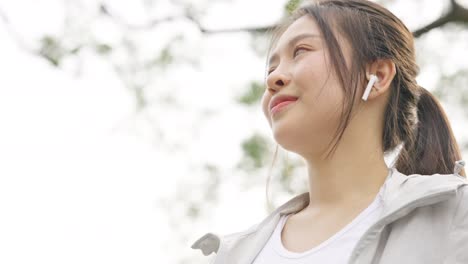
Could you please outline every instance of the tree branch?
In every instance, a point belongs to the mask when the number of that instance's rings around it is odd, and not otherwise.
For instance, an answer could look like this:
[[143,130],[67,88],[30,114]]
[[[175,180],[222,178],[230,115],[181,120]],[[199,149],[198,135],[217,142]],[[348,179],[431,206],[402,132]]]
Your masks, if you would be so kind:
[[[265,33],[273,30],[276,26],[275,24],[267,26],[255,27],[245,27],[225,29],[209,29],[203,26],[193,15],[186,11],[184,15],[174,16],[170,16],[163,18],[155,19],[145,24],[139,25],[133,25],[122,21],[124,20],[114,14],[103,4],[101,4],[100,9],[103,14],[110,17],[120,24],[121,24],[130,29],[150,29],[161,23],[173,21],[180,19],[188,19],[196,25],[202,33],[206,34],[229,33],[243,32],[258,33]],[[440,27],[448,23],[455,22],[459,22],[468,23],[468,9],[457,3],[456,0],[450,0],[451,5],[449,12],[427,25],[413,32],[414,37],[418,37],[426,33],[435,28]]]
[[449,10],[446,14],[429,24],[413,32],[413,36],[415,37],[419,37],[424,34],[435,28],[441,27],[442,26],[448,23],[457,22],[468,23],[468,9],[462,6],[455,1],[457,0],[450,0],[451,5]]
[[118,23],[130,29],[143,30],[151,29],[161,23],[174,21],[181,19],[187,19],[194,23],[199,28],[200,32],[207,34],[226,33],[244,32],[259,33],[264,33],[268,31],[274,29],[275,25],[259,27],[234,28],[230,29],[217,29],[213,30],[205,27],[191,14],[187,10],[184,15],[174,16],[169,16],[164,18],[154,19],[147,23],[139,25],[130,24],[122,21],[123,19],[111,12],[105,4],[101,4],[100,9],[101,13],[111,18]]
[[26,42],[11,26],[10,21],[7,16],[5,12],[4,12],[0,8],[0,14],[1,20],[3,23],[7,32],[20,48],[29,53],[36,55],[37,53],[34,49],[29,46]]
[[[124,22],[123,18],[113,13],[105,4],[100,4],[100,13],[109,17],[119,24],[130,29],[137,30],[145,30],[150,29],[162,23],[169,22],[181,19],[185,19],[190,21],[198,27],[201,33],[206,34],[229,33],[243,32],[256,33],[267,33],[273,30],[278,25],[274,24],[265,26],[253,27],[244,27],[225,29],[211,29],[204,27],[190,10],[190,8],[184,8],[185,10],[184,14],[175,16],[170,16],[153,20],[148,23],[140,25],[134,25]],[[450,0],[450,7],[447,13],[429,24],[413,32],[414,37],[419,37],[433,29],[440,27],[448,23],[453,23],[458,22],[468,24],[468,9],[458,4],[456,0]],[[19,34],[12,29],[7,15],[0,8],[0,20],[5,26],[8,32],[23,50],[35,54],[40,55],[37,50],[31,47],[23,40]]]

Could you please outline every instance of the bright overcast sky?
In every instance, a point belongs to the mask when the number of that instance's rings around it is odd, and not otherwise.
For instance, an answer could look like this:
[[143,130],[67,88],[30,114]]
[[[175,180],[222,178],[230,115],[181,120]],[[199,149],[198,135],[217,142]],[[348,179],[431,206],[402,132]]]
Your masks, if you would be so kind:
[[[200,140],[195,141],[185,155],[168,155],[152,144],[149,128],[140,120],[131,120],[134,107],[133,97],[103,61],[88,55],[80,77],[76,79],[71,71],[54,68],[46,61],[21,50],[1,22],[0,27],[0,238],[0,263],[45,263],[49,264],[96,263],[172,263],[180,250],[190,251],[190,243],[166,250],[164,246],[170,236],[167,220],[162,211],[155,206],[158,198],[168,196],[177,188],[177,181],[191,176],[190,167],[184,163],[201,164],[207,160],[230,168],[240,157],[238,146],[240,140],[252,132],[251,127],[245,127],[246,118],[257,125],[256,129],[267,131],[267,122],[261,119],[260,108],[253,114],[238,109],[226,107],[221,118],[205,126]],[[181,101],[199,105],[213,104],[213,110],[231,101],[236,88],[246,84],[249,79],[263,77],[262,61],[251,59],[253,55],[247,40],[233,34],[208,39],[204,42],[203,72],[180,78],[182,72],[172,72],[167,79],[182,88]],[[46,32],[60,32],[64,16],[61,1],[33,1],[3,0],[0,7],[14,28],[29,43]],[[196,227],[191,239],[211,230],[230,232],[246,227],[264,215],[257,209],[264,206],[264,190],[262,186],[238,198],[236,191],[226,188],[225,195],[230,198],[217,210],[214,218]],[[210,28],[265,24],[272,22],[281,14],[281,2],[237,0],[213,5],[203,22]],[[120,11],[128,21],[138,23],[144,11],[130,1],[112,2],[115,10]],[[401,11],[410,27],[415,21],[409,13],[415,13],[395,7],[393,11]],[[235,50],[244,47],[246,53],[226,55],[223,46]],[[252,208],[249,215],[237,208],[240,202]],[[198,90],[202,85],[210,88],[210,97],[206,99],[206,92]],[[467,127],[456,123],[456,131],[459,135]],[[433,6],[422,13],[432,17],[431,10],[438,10]],[[101,38],[113,39],[112,32],[107,32]],[[430,72],[420,81],[430,83]],[[194,80],[195,84],[184,81],[188,79]],[[202,254],[198,251],[183,254]],[[243,212],[244,218],[235,216]],[[219,98],[215,103],[209,98]],[[451,113],[451,117],[456,118],[456,113]]]

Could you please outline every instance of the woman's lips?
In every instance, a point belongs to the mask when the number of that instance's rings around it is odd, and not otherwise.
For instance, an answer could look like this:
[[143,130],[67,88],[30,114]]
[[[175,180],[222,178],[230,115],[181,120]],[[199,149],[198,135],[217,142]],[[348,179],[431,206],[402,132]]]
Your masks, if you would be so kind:
[[287,107],[295,103],[298,100],[287,100],[289,101],[284,101],[278,104],[271,109],[271,115],[275,115],[274,114],[286,109]]

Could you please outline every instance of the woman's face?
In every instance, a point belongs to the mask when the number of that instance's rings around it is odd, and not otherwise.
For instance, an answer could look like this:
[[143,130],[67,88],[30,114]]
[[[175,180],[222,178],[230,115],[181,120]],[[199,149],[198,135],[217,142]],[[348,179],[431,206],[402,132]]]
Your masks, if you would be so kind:
[[[317,155],[325,151],[337,128],[342,107],[342,103],[344,94],[338,80],[332,70],[326,48],[326,44],[314,19],[306,15],[294,21],[281,36],[272,50],[268,69],[269,73],[266,80],[266,89],[262,99],[262,109],[269,123],[275,139],[284,149],[305,155]],[[270,102],[274,96],[289,95],[298,97],[297,101],[287,106],[281,111],[271,114],[269,107]],[[346,61],[349,61],[348,49],[346,43],[340,40],[339,36],[335,34],[342,48]]]

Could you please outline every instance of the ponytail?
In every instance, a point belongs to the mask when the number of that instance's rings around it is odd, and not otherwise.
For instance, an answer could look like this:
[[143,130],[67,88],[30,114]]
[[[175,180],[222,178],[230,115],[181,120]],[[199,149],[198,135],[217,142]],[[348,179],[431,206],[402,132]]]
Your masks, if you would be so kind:
[[[436,174],[450,174],[454,173],[454,166],[456,161],[461,160],[461,156],[457,141],[454,136],[448,119],[442,107],[436,98],[428,91],[422,87],[419,87],[420,95],[417,105],[417,114],[418,122],[416,127],[415,138],[411,140],[412,144],[404,144],[395,165],[398,170],[408,175],[413,174],[429,175]],[[466,177],[465,171],[462,169],[458,174],[461,176]]]

